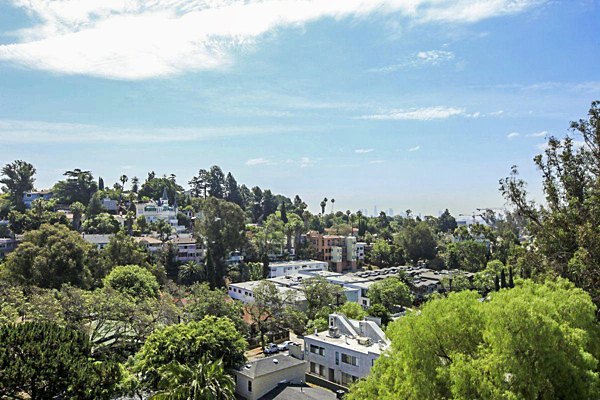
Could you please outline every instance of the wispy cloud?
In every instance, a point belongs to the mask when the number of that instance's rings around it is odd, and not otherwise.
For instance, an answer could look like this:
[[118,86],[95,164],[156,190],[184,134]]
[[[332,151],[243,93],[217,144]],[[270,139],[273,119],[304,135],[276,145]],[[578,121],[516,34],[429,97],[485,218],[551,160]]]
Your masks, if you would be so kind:
[[520,133],[516,132],[512,132],[508,134],[507,137],[509,140],[517,137],[520,136]]
[[541,132],[536,132],[528,134],[525,136],[532,137],[543,137],[548,135],[548,132],[546,131],[539,131]]
[[371,164],[381,164],[387,162],[384,160],[379,159],[377,160],[372,160],[368,162]]
[[370,148],[362,148],[358,149],[355,149],[354,152],[360,154],[370,153],[374,151],[374,149]]
[[273,162],[268,159],[264,158],[260,157],[262,158],[256,158],[247,160],[245,164],[249,166],[264,165],[269,164],[273,164]]
[[454,59],[455,55],[453,52],[441,50],[430,50],[428,51],[421,51],[399,63],[377,68],[370,69],[369,72],[391,72],[407,68],[415,68],[429,66],[435,66]]
[[14,144],[43,143],[97,143],[95,142],[125,144],[155,142],[153,143],[174,142],[189,142],[228,137],[286,133],[303,132],[310,128],[301,128],[290,126],[213,126],[195,127],[149,128],[148,129],[136,128],[103,127],[94,125],[71,123],[59,123],[39,121],[7,120],[0,120],[0,143]]
[[379,120],[419,120],[423,121],[441,119],[446,119],[455,116],[463,116],[467,117],[472,115],[466,113],[466,109],[460,108],[439,106],[437,107],[430,107],[406,109],[393,110],[383,113],[361,116],[360,119]]
[[418,144],[417,146],[410,148],[406,151],[410,152],[414,152],[420,150],[421,146],[419,145]]
[[343,0],[337,1],[307,0],[155,0],[150,2],[145,0],[92,0],[80,1],[14,0],[12,4],[25,10],[39,24],[12,33],[18,35],[18,42],[0,46],[0,59],[17,63],[32,68],[67,74],[82,74],[109,78],[130,80],[172,75],[187,71],[223,68],[234,63],[234,53],[248,48],[259,40],[262,35],[280,28],[296,27],[325,18],[340,20],[347,18],[362,18],[372,15],[389,15],[417,24],[432,22],[470,23],[493,17],[518,13],[533,7],[548,0],[495,0],[491,1],[471,0],[450,1],[428,0]]

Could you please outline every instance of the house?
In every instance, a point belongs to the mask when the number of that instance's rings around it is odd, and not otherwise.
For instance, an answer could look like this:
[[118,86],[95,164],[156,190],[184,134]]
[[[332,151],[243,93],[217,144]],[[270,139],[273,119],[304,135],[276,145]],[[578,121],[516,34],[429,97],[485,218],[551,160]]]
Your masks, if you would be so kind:
[[161,220],[168,222],[177,232],[183,232],[186,228],[182,226],[179,226],[177,217],[178,209],[176,202],[173,206],[170,206],[166,190],[165,189],[161,198],[156,202],[153,201],[147,202],[136,203],[136,216],[144,216],[148,223],[152,223]]
[[113,200],[109,198],[105,198],[101,200],[102,204],[102,207],[108,212],[112,214],[116,214],[118,210],[118,202],[117,200]]
[[174,238],[168,242],[171,243],[177,247],[177,253],[176,260],[183,263],[191,261],[199,263],[204,259],[204,251],[198,243],[196,239],[190,235],[183,235]]
[[324,235],[315,231],[310,231],[307,236],[307,240],[314,246],[317,252],[317,258],[321,261],[328,262],[330,269],[335,272],[352,271],[356,271],[357,265],[356,236]]
[[249,362],[238,370],[233,371],[236,385],[235,393],[240,397],[247,400],[255,400],[260,399],[275,389],[280,385],[287,384],[303,384],[305,375],[305,362],[290,356],[282,355],[264,358]]
[[145,236],[141,237],[133,237],[134,241],[135,241],[140,245],[146,249],[151,253],[155,253],[163,248],[163,242],[156,238],[149,236]]
[[356,245],[356,255],[357,261],[364,261],[365,257],[365,253],[367,244],[364,242],[357,242]]
[[328,267],[327,263],[322,261],[308,260],[301,260],[297,261],[281,262],[269,263],[269,278],[288,275],[295,274],[301,271],[326,271]]
[[308,335],[304,337],[305,359],[307,363],[307,375],[313,375],[317,378],[326,380],[333,383],[347,387],[358,379],[368,375],[375,361],[389,347],[390,342],[375,321],[367,320],[360,321],[352,320],[341,314],[329,314],[329,330]]
[[95,246],[98,250],[102,250],[110,241],[113,235],[111,234],[82,234],[82,238],[87,242]]
[[50,200],[53,196],[53,192],[49,190],[43,190],[41,191],[36,191],[28,192],[23,195],[23,201],[27,209],[31,208],[32,203],[36,200],[40,199],[45,200]]
[[[254,302],[254,292],[259,285],[266,281],[260,280],[254,281],[235,283],[230,283],[228,286],[228,294],[232,299],[241,301],[246,304]],[[273,282],[277,290],[284,299],[288,299],[300,308],[305,308],[306,304],[306,298],[299,285],[287,286]]]
[[20,241],[18,238],[0,238],[0,260],[1,260],[7,256],[8,254],[16,249]]

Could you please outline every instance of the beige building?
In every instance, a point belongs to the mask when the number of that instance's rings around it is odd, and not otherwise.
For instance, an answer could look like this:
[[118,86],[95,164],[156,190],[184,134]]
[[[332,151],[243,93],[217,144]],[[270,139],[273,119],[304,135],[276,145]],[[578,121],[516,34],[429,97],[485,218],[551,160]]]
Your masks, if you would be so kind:
[[287,384],[299,384],[303,382],[305,378],[305,362],[301,360],[285,355],[278,355],[273,357],[268,357],[256,360],[248,363],[239,370],[234,371],[234,375],[236,384],[236,394],[241,397],[247,400],[258,400],[276,388],[280,385]]

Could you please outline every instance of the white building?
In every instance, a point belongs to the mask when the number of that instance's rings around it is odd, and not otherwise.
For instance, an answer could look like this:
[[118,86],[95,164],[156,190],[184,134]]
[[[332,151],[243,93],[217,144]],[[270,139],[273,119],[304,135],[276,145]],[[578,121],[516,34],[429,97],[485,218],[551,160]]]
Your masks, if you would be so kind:
[[364,242],[358,242],[355,244],[356,248],[356,257],[358,261],[364,261],[365,257],[365,251],[366,243]]
[[103,250],[110,241],[110,239],[114,236],[111,234],[82,234],[82,238],[87,242],[95,246],[98,250]]
[[197,242],[195,238],[190,235],[177,237],[169,241],[177,247],[177,255],[176,259],[180,262],[186,262],[191,261],[199,263],[204,259],[204,251],[201,247]]
[[340,314],[329,314],[329,330],[310,335],[304,336],[305,359],[307,363],[307,374],[312,374],[329,381],[347,387],[356,380],[368,375],[376,359],[389,347],[390,343],[381,328],[373,321],[365,320],[361,321],[351,320]]
[[260,399],[268,393],[275,389],[280,385],[289,384],[300,384],[304,382],[305,366],[305,362],[290,356],[282,355],[259,359],[248,363],[243,367],[233,372],[236,385],[235,393],[242,398],[249,400],[253,400]]
[[[257,286],[266,281],[262,280],[257,280],[259,281],[254,281],[235,283],[230,283],[228,286],[228,294],[232,299],[241,301],[246,304],[254,302],[254,292]],[[282,297],[302,308],[306,303],[306,298],[298,285],[290,286],[286,286],[273,282]]]
[[169,206],[169,200],[165,189],[161,199],[157,202],[152,201],[143,203],[136,203],[136,216],[144,216],[148,223],[152,223],[160,220],[168,222],[177,232],[185,231],[185,227],[179,226],[177,217],[178,209],[176,204],[173,206]]
[[289,275],[296,274],[302,271],[325,271],[329,268],[327,262],[322,261],[308,260],[301,260],[297,261],[281,262],[269,263],[269,278]]

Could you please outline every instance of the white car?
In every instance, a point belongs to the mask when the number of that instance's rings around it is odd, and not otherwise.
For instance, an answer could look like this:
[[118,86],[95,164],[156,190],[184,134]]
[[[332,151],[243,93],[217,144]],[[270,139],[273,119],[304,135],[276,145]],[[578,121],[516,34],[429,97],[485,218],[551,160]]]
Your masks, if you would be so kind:
[[295,342],[291,341],[286,341],[282,343],[277,345],[278,350],[281,351],[289,350],[289,345],[291,344],[295,344]]
[[278,352],[279,350],[279,346],[273,343],[269,343],[263,350],[263,352],[265,355],[274,354]]

